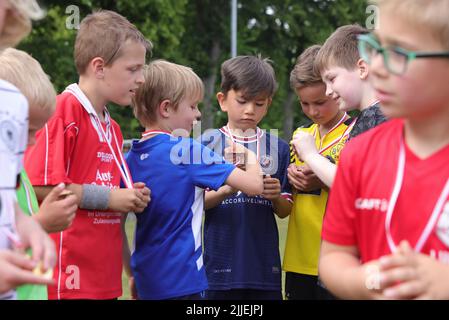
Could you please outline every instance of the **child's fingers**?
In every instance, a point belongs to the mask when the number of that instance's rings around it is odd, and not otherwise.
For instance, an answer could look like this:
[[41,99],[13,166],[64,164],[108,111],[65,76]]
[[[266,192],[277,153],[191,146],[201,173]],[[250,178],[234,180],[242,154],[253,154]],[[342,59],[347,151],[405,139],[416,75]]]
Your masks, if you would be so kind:
[[49,201],[56,201],[65,188],[65,184],[64,183],[60,183],[51,190],[45,198],[44,201],[46,200]]
[[405,282],[389,288],[385,289],[383,293],[387,298],[392,299],[413,299],[423,295],[425,292],[425,287],[423,282],[419,281],[408,281],[410,282]]
[[384,271],[380,273],[380,282],[381,288],[387,288],[396,285],[401,282],[405,282],[409,281],[416,280],[417,276],[416,269],[409,267],[399,267]]
[[49,278],[51,279],[45,277],[36,275],[30,271],[19,269],[18,268],[13,271],[14,285],[17,286],[24,284],[31,284],[46,285],[50,285],[54,284],[53,279]]
[[145,187],[146,186],[145,183],[141,182],[137,182],[133,184],[133,187],[136,189],[141,189]]
[[18,267],[22,269],[31,270],[38,264],[34,261],[29,259],[29,257],[24,254],[8,250],[2,250],[1,253],[1,257],[8,261],[9,263]]
[[44,248],[43,267],[44,271],[46,271],[53,268],[56,263],[56,253],[54,244],[52,240],[50,239],[45,239],[44,242]]

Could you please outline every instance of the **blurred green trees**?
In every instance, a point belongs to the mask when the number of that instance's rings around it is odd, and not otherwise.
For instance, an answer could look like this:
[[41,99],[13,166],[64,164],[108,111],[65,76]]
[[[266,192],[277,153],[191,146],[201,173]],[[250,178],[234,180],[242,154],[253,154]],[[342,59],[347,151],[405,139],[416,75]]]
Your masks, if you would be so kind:
[[[204,81],[206,89],[206,96],[201,107],[203,115],[202,128],[218,127],[226,123],[226,115],[220,112],[215,97],[220,81],[220,64],[230,57],[230,0],[95,0],[61,1],[40,0],[41,5],[47,10],[47,17],[35,23],[31,35],[21,43],[20,48],[30,53],[41,62],[44,69],[51,77],[58,92],[62,91],[67,85],[78,80],[73,61],[73,47],[76,31],[72,24],[77,22],[75,14],[78,9],[81,19],[93,10],[101,8],[117,11],[133,22],[154,45],[153,55],[147,59],[161,58],[192,67]],[[278,129],[284,138],[289,139],[294,128],[304,122],[296,96],[289,86],[289,75],[297,56],[310,45],[323,42],[336,27],[350,23],[357,23],[364,25],[368,17],[366,0],[240,0],[238,7],[238,54],[242,55],[259,54],[272,60],[278,78],[279,88],[269,112],[260,126],[269,129]],[[130,109],[111,106],[111,112],[120,125],[126,138],[137,137],[139,133],[139,126]]]

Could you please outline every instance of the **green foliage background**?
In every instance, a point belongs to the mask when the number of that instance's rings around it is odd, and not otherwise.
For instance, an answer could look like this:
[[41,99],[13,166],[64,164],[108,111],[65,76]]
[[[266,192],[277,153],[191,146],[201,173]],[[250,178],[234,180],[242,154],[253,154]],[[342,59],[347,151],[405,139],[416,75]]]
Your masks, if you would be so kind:
[[[206,83],[206,97],[201,107],[203,114],[203,128],[222,126],[226,121],[226,115],[220,112],[214,94],[219,90],[221,63],[230,57],[230,0],[115,0],[46,1],[39,3],[47,10],[47,16],[42,20],[35,23],[31,35],[22,42],[20,48],[32,54],[42,65],[44,69],[50,76],[58,92],[78,79],[73,61],[73,46],[77,29],[66,28],[66,22],[71,20],[71,11],[66,11],[71,4],[79,7],[81,19],[93,10],[101,8],[117,11],[132,21],[155,46],[151,59],[160,58],[192,67]],[[289,86],[289,75],[297,56],[310,45],[323,42],[336,27],[350,23],[364,24],[369,15],[366,11],[366,0],[243,0],[238,3],[238,55],[260,54],[271,59],[278,78],[279,88],[269,112],[261,124],[265,129],[278,129],[284,138],[289,139],[293,129],[306,121],[300,110],[298,102]],[[133,118],[130,108],[120,108],[112,105],[111,112],[122,128],[125,138],[138,137],[140,128],[137,120]]]

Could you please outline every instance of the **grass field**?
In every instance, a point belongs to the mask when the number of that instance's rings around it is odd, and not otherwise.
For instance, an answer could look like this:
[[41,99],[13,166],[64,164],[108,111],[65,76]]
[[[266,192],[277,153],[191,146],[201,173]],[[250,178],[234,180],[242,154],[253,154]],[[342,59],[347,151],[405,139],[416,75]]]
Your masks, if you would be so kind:
[[[276,219],[277,221],[279,233],[279,245],[281,260],[283,259],[285,245],[286,235],[287,237],[288,218],[284,219]],[[126,227],[128,238],[130,245],[132,244],[132,240],[134,236],[135,220],[134,216],[130,215],[126,223]],[[123,296],[119,299],[129,299],[130,297],[127,278],[125,274],[123,274],[122,276],[123,292]],[[282,286],[284,286],[285,273],[282,271]]]

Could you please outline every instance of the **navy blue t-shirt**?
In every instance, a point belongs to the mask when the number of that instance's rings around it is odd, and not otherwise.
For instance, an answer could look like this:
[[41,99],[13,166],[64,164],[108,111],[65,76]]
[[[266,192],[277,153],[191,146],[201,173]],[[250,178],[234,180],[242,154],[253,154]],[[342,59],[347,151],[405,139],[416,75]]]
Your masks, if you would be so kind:
[[223,163],[223,158],[192,139],[176,138],[164,134],[160,134],[143,142],[134,141],[127,158],[127,162],[134,182],[144,182],[151,190],[151,200],[143,213],[136,214],[137,220],[135,242],[135,250],[130,259],[139,299],[168,299],[197,293],[207,289],[207,280],[203,264],[201,237],[201,229],[203,214],[204,189],[208,188],[216,190],[223,185],[235,166],[228,163]]
[[[281,290],[281,265],[279,251],[279,237],[272,202],[260,196],[250,197],[242,192],[238,192],[222,201],[220,205],[206,211],[204,230],[204,261],[210,290],[224,290],[241,288],[267,290]],[[291,198],[291,190],[287,178],[287,170],[289,163],[289,144],[273,135],[262,131],[259,141],[260,161],[263,172],[280,180],[283,197]],[[223,157],[226,144],[224,136],[229,137],[226,128],[218,130],[212,130],[202,135],[200,142]],[[257,138],[255,136],[251,139],[239,139],[234,136],[234,141],[241,143],[249,149],[255,152],[258,146]]]

